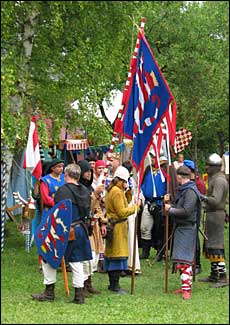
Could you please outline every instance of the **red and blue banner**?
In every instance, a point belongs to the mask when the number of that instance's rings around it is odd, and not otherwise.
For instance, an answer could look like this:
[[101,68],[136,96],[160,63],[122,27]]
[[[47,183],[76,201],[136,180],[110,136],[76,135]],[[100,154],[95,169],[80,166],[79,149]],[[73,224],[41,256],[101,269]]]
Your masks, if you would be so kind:
[[129,88],[123,99],[124,108],[125,107],[122,124],[122,132],[126,138],[133,139],[133,148],[132,161],[137,171],[143,166],[145,157],[153,141],[153,136],[159,128],[163,119],[167,120],[169,136],[172,144],[174,141],[176,128],[174,124],[176,123],[175,115],[176,109],[176,104],[173,96],[161,71],[160,70],[157,62],[153,55],[148,43],[143,33],[140,32],[138,36],[139,41],[138,52],[136,57],[132,59],[131,65],[131,75]]
[[72,220],[72,204],[71,200],[66,199],[59,202],[50,210],[47,216],[42,220],[36,231],[34,240],[38,250],[38,254],[42,256],[45,261],[49,264],[55,269],[57,269],[61,262],[61,260],[64,255],[68,242],[69,233]]

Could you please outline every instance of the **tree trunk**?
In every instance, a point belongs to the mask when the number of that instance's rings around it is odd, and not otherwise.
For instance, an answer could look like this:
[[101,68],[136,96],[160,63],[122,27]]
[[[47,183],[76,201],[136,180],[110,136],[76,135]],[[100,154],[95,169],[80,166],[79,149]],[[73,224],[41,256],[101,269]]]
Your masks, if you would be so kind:
[[224,133],[222,131],[218,131],[220,132],[217,132],[218,139],[219,153],[221,156],[224,154],[224,139],[225,141],[224,137]]
[[[24,53],[22,55],[22,65],[21,63],[22,71],[22,80],[26,81],[19,83],[18,88],[18,93],[11,97],[11,109],[12,113],[16,113],[21,111],[23,107],[24,102],[23,101],[25,95],[28,95],[27,90],[29,82],[29,62],[31,57],[32,51],[33,39],[35,32],[35,28],[37,20],[39,13],[32,9],[31,13],[28,16],[25,20],[23,38],[22,36]],[[6,194],[8,189],[8,185],[10,181],[10,178],[13,160],[14,153],[12,152],[6,146],[5,151],[5,157],[7,165],[6,178]],[[15,142],[15,148],[17,148],[17,142]]]

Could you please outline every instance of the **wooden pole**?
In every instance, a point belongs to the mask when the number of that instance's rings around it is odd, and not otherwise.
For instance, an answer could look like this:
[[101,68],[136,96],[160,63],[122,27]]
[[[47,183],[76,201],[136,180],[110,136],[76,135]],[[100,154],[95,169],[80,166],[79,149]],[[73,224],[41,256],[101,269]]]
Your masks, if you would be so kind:
[[169,292],[168,291],[168,211],[166,212],[165,227],[165,235],[166,239],[164,240],[166,240],[165,253],[165,293]]
[[[166,243],[165,250],[165,293],[169,292],[168,291],[168,228],[169,220],[168,211],[165,211],[165,239]],[[169,181],[167,181],[167,194],[169,194]],[[167,173],[169,176],[169,165],[167,165]]]
[[69,293],[68,279],[66,270],[66,266],[64,256],[62,258],[61,264],[63,277],[64,283],[65,293],[68,298],[70,294]]
[[[132,268],[131,285],[131,294],[134,294],[134,286],[135,272],[136,254],[136,241],[137,237],[138,219],[137,208],[136,208],[134,216],[135,218],[134,236],[133,241],[133,251],[132,264]],[[138,202],[140,191],[140,172],[139,170],[138,175],[138,183],[137,200],[137,205],[138,203]]]

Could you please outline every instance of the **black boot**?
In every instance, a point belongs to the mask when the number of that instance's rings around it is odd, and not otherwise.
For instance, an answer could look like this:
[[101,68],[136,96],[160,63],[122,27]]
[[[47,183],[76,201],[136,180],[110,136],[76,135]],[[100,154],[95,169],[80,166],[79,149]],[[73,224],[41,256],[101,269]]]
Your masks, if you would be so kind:
[[206,278],[201,278],[197,280],[200,282],[212,282],[210,283],[217,282],[218,280],[218,262],[211,262],[211,271],[210,275]]
[[212,285],[212,288],[219,288],[227,286],[229,286],[229,283],[227,279],[227,275],[226,274],[224,275],[219,277],[219,278],[216,283]]
[[100,291],[95,289],[92,285],[92,276],[89,276],[87,280],[85,282],[87,291],[90,293],[95,294],[99,294],[102,292]]
[[89,292],[87,288],[87,280],[84,281],[83,293],[85,298],[91,298],[93,295],[89,293]]
[[113,287],[114,283],[113,278],[113,271],[108,271],[109,281],[108,289],[113,291]]
[[227,275],[226,271],[225,262],[218,262],[218,274],[219,276],[217,282],[211,287],[215,288],[219,288],[224,287],[229,285],[229,283],[227,279]]
[[37,294],[33,294],[31,295],[34,300],[43,301],[54,301],[55,295],[54,293],[55,283],[48,285],[46,285],[46,287],[43,293]]
[[83,304],[85,303],[85,299],[84,299],[85,297],[83,292],[83,288],[75,288],[75,293],[74,298],[72,302],[78,304]]
[[140,255],[140,259],[148,259],[149,257],[151,245],[151,241],[149,240],[142,239],[142,254]]
[[127,294],[127,292],[123,289],[120,287],[119,282],[120,275],[120,271],[112,271],[112,276],[111,281],[112,279],[112,285],[110,290],[111,290],[119,294]]

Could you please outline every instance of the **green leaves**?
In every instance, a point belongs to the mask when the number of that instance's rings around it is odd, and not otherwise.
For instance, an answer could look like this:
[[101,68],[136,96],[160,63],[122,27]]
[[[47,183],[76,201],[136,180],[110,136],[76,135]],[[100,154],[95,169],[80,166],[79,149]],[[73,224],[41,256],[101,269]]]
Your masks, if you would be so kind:
[[[198,147],[201,153],[206,154],[205,142],[209,144],[209,150],[215,150],[218,144],[217,137],[213,136],[220,128],[227,137],[228,91],[228,10],[229,4],[225,1],[184,2],[174,1],[168,2],[146,1],[98,1],[94,3],[90,1],[37,1],[15,2],[3,1],[1,9],[2,43],[2,91],[1,106],[4,113],[3,132],[12,149],[16,143],[12,136],[18,131],[17,127],[30,119],[32,99],[42,117],[55,118],[53,132],[57,142],[60,128],[66,125],[70,128],[81,127],[87,120],[86,130],[96,145],[101,145],[101,139],[109,139],[112,131],[111,126],[102,127],[101,121],[97,121],[101,128],[95,128],[97,117],[96,110],[113,89],[123,90],[126,80],[138,30],[135,24],[139,25],[142,17],[146,17],[145,33],[153,52],[176,99],[178,105],[177,126],[189,127],[194,133],[198,125]],[[34,12],[38,12],[38,20],[33,22],[34,35],[31,39],[32,49],[31,57],[26,59],[23,48],[23,36],[28,17],[32,17]],[[19,94],[22,98],[22,110],[16,115],[10,114],[17,109],[12,107],[11,97]],[[71,112],[70,104],[77,100],[83,103],[88,96],[93,110],[89,106],[81,104],[77,112]],[[27,135],[23,126],[22,141],[26,141]],[[45,128],[41,128],[39,136],[44,139]],[[199,138],[202,137],[205,129],[205,140],[199,143]],[[24,85],[24,89],[20,89],[19,84]]]

